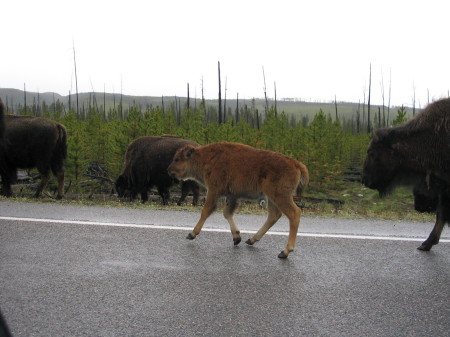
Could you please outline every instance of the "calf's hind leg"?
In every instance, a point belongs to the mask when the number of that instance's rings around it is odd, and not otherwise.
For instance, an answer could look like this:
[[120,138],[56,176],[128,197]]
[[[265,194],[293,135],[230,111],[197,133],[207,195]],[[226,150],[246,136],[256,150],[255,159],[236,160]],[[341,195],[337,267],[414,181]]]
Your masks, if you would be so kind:
[[246,241],[247,244],[252,245],[256,242],[260,240],[265,233],[278,221],[282,214],[282,213],[276,205],[269,199],[268,204],[268,216],[264,224],[263,225],[254,236]]
[[239,229],[234,221],[233,216],[236,209],[238,205],[238,202],[236,198],[231,197],[227,197],[226,204],[226,205],[223,212],[224,217],[226,218],[230,225],[230,227],[233,238],[234,245],[238,245],[241,241],[241,238]]
[[296,205],[291,196],[290,198],[282,199],[277,205],[284,214],[288,217],[289,221],[289,233],[287,246],[280,253],[278,256],[280,258],[286,258],[292,250],[293,252],[296,242],[297,234],[299,226],[301,212],[300,208]]

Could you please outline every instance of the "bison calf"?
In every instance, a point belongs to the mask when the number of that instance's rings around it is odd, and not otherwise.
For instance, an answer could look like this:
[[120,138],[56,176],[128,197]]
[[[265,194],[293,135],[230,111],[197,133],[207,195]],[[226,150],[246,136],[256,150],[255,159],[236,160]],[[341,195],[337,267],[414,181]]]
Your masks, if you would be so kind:
[[267,195],[268,201],[268,217],[266,221],[256,234],[245,242],[250,245],[260,240],[265,233],[275,224],[283,213],[289,218],[289,232],[288,243],[284,249],[277,257],[285,259],[295,246],[301,211],[293,201],[293,195],[300,196],[309,181],[309,174],[306,166],[295,160],[278,153],[265,150],[260,150],[246,145],[235,143],[221,142],[200,147],[186,146],[177,151],[168,169],[169,173],[178,179],[192,179],[207,187],[207,197],[198,222],[187,238],[192,240],[199,234],[205,221],[216,208],[219,197],[225,196],[227,201],[223,213],[230,225],[235,246],[241,242],[240,232],[233,219],[233,215],[238,205],[238,199],[257,199]]
[[[167,205],[170,197],[169,188],[175,183],[179,183],[168,175],[167,169],[176,151],[180,148],[188,144],[195,146],[200,146],[195,142],[172,136],[143,136],[131,142],[126,151],[123,172],[117,179],[115,184],[119,197],[129,196],[131,200],[135,198],[138,193],[141,195],[141,201],[144,202],[148,200],[148,191],[152,186],[156,185],[159,194],[162,198],[163,204]],[[195,181],[184,181],[181,186],[182,190],[181,196],[177,203],[179,206],[184,200],[191,189],[193,193],[193,205],[197,205],[200,187]]]
[[[62,198],[64,195],[64,161],[67,155],[67,140],[65,127],[57,122],[37,117],[5,115],[3,119],[3,137],[0,148],[0,172],[2,180],[3,194],[7,196],[12,196],[11,184],[15,183],[17,176],[17,169],[20,168],[24,169],[37,168],[41,176],[41,180],[34,197],[38,197],[49,181],[51,170],[57,178],[58,184],[58,191],[57,198]],[[3,114],[3,105],[0,101],[0,108]]]

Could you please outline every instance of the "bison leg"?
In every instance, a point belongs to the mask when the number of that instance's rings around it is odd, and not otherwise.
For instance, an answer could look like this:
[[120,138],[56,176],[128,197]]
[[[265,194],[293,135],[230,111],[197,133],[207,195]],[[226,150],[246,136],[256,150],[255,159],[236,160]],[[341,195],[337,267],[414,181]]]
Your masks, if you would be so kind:
[[289,234],[287,246],[285,248],[278,256],[280,258],[286,258],[292,250],[293,252],[296,242],[297,234],[299,226],[301,210],[293,201],[292,197],[283,199],[277,201],[277,205],[280,210],[288,217],[289,221]]
[[158,186],[157,188],[158,192],[162,199],[163,205],[168,205],[169,203],[170,197],[170,193],[167,187],[165,186]]
[[254,236],[246,241],[247,244],[252,245],[261,239],[264,234],[278,221],[282,214],[282,213],[278,207],[269,199],[268,206],[268,216],[266,221],[263,225]]
[[39,184],[35,194],[34,197],[37,198],[39,197],[43,190],[46,186],[49,180],[50,176],[50,175],[49,171],[45,172],[40,171],[41,176],[41,180]]
[[424,251],[429,251],[432,247],[434,245],[438,244],[443,229],[446,222],[450,222],[450,197],[445,196],[441,195],[439,199],[439,203],[437,208],[436,217],[436,221],[432,231],[427,239],[417,249]]
[[235,198],[231,197],[227,197],[226,204],[226,205],[223,212],[224,217],[226,218],[230,225],[230,227],[233,238],[234,245],[238,245],[241,241],[241,238],[239,229],[234,221],[233,216],[236,209],[238,205],[238,200]]
[[144,203],[148,201],[148,192],[146,188],[143,189],[139,192],[141,197],[141,203]]
[[193,240],[200,232],[206,220],[212,213],[216,208],[217,206],[217,202],[218,196],[214,193],[210,193],[212,192],[208,191],[204,207],[202,209],[200,218],[193,230],[187,237],[187,239]]
[[64,170],[62,170],[57,173],[58,190],[57,199],[60,199],[64,197]]
[[191,189],[193,193],[193,201],[192,205],[195,206],[197,206],[200,192],[200,186],[196,183],[192,182],[191,185]]
[[189,182],[185,181],[182,181],[181,186],[181,196],[179,200],[177,201],[177,205],[180,206],[185,200],[189,192],[190,188]]
[[11,197],[12,195],[11,182],[9,178],[10,173],[6,173],[1,175],[2,183],[2,194],[6,196],[7,197]]

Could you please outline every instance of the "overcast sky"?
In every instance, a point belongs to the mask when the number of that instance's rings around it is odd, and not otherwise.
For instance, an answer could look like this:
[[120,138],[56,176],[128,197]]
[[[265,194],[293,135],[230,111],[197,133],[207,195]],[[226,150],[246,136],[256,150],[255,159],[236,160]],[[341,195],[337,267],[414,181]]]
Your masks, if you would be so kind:
[[228,98],[244,98],[263,97],[263,70],[264,66],[268,97],[274,97],[274,82],[279,100],[285,97],[316,101],[344,101],[362,102],[369,86],[369,65],[372,64],[372,103],[381,104],[382,80],[385,88],[385,101],[387,105],[389,84],[391,77],[391,105],[411,105],[415,91],[417,106],[425,106],[427,101],[447,96],[450,88],[450,26],[447,0],[408,1],[386,0],[369,1],[331,0],[256,1],[176,0],[119,1],[13,0],[1,4],[1,20],[0,87],[22,89],[25,82],[27,91],[44,92],[53,91],[63,95],[75,92],[75,82],[73,44],[75,45],[79,92],[100,91],[149,96],[186,96],[189,82],[191,97],[201,97],[202,78],[205,98],[216,98],[218,93],[217,62],[221,62],[222,90],[224,94],[226,84]]

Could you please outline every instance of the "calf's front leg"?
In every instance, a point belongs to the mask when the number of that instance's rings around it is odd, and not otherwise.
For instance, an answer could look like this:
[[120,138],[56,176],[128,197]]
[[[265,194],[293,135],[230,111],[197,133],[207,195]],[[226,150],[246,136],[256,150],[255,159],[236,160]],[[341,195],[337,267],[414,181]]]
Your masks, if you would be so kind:
[[217,205],[217,195],[213,194],[208,191],[206,199],[205,204],[201,212],[201,215],[199,220],[191,233],[188,234],[187,239],[192,240],[199,234],[206,220],[212,213],[216,209]]

